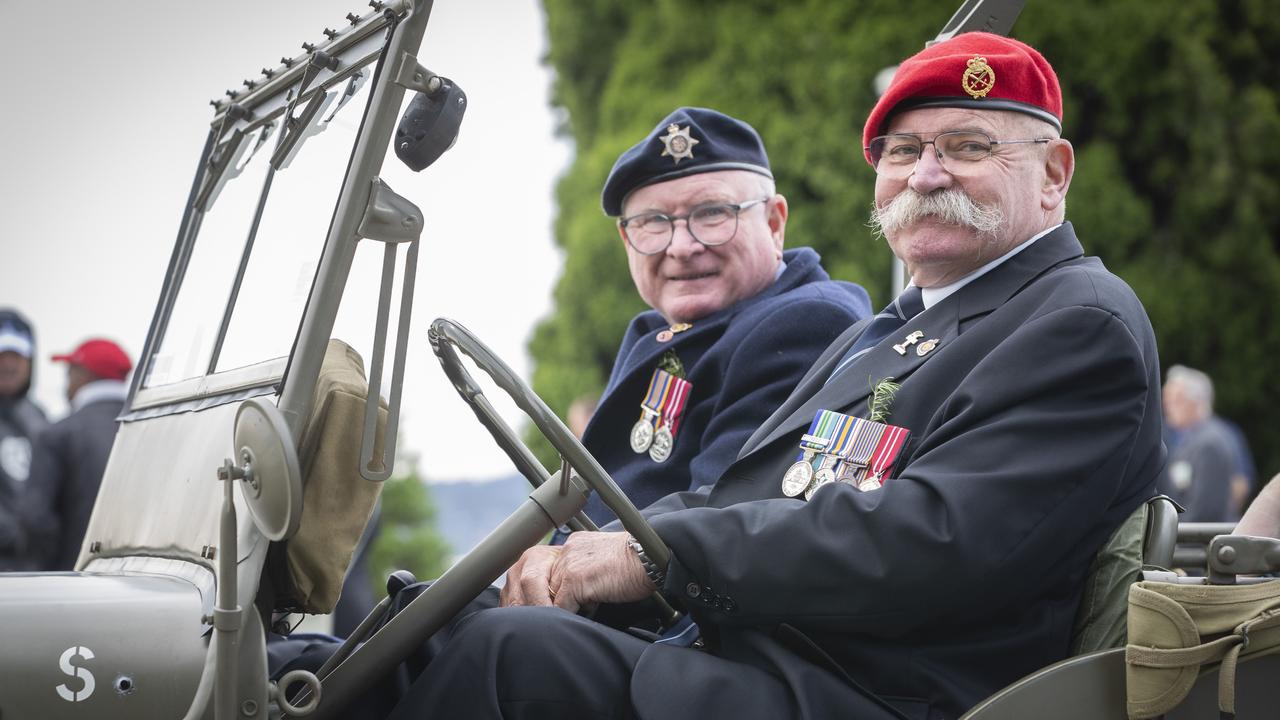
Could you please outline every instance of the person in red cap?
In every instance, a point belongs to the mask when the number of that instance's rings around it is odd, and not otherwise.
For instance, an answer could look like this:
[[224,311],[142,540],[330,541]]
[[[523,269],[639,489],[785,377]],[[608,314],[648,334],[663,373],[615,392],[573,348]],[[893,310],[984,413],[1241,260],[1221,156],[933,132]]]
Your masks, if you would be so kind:
[[[476,609],[423,650],[424,669],[392,717],[710,718],[954,718],[1011,682],[1078,651],[1116,643],[1119,616],[1075,635],[1077,613],[1115,606],[1082,600],[1090,566],[1109,537],[1153,494],[1163,457],[1157,346],[1144,309],[1129,287],[1083,251],[1064,212],[1074,165],[1072,146],[1061,137],[1062,97],[1054,71],[1038,51],[1013,39],[968,33],[936,44],[906,61],[868,119],[862,150],[877,174],[874,222],[913,277],[909,288],[877,317],[853,325],[826,349],[786,401],[749,439],[714,486],[664,497],[643,511],[671,554],[661,565],[623,532],[576,532],[563,547],[535,546],[508,572],[498,608]],[[695,622],[690,636],[668,634],[655,643],[574,614],[583,607],[639,602],[655,590]],[[1137,562],[1114,571],[1117,579],[1137,575]],[[595,618],[618,617],[616,605]]]
[[122,410],[128,389],[125,381],[132,367],[131,359],[115,342],[103,339],[91,339],[82,343],[71,352],[52,356],[53,361],[67,363],[67,395],[71,408],[69,415],[51,426],[38,438],[34,446],[29,490],[31,501],[28,513],[32,538],[37,539],[44,555],[43,570],[72,570],[76,562],[118,426],[116,419]]

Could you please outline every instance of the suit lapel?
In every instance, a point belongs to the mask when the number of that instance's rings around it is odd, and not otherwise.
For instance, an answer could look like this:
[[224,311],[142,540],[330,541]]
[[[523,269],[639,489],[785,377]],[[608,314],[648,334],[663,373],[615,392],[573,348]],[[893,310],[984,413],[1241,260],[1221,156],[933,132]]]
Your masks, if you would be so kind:
[[[862,405],[871,395],[875,384],[889,377],[900,384],[920,366],[944,350],[958,334],[958,323],[954,304],[944,302],[926,311],[906,324],[903,328],[842,370],[830,382],[826,381],[843,351],[817,377],[811,378],[806,394],[795,393],[785,406],[794,408],[783,419],[758,445],[763,446],[810,423],[818,409],[840,410],[854,416],[865,417]],[[914,332],[924,333],[915,344],[902,346],[906,353],[900,353],[892,347]],[[854,337],[842,345],[846,349],[853,344]],[[792,404],[796,397],[809,399]],[[923,355],[919,348],[929,348]]]
[[[1083,251],[1070,223],[1064,223],[1000,265],[924,312],[841,372],[831,383],[825,383],[832,369],[865,328],[867,321],[858,324],[833,344],[779,410],[748,440],[739,456],[743,457],[809,424],[819,409],[842,410],[861,403],[870,396],[875,383],[889,377],[900,383],[926,362],[942,353],[959,336],[962,323],[991,312],[1051,267],[1082,255]],[[907,346],[905,355],[898,353],[892,346],[902,343],[907,335],[917,330],[925,334],[913,345]],[[919,350],[929,340],[936,340],[936,347],[922,355]],[[862,407],[853,407],[848,414],[863,417]]]
[[722,326],[728,322],[729,315],[693,323],[691,328],[674,336],[670,342],[658,342],[655,335],[671,327],[664,322],[648,332],[637,342],[635,350],[626,358],[623,373],[619,379],[619,385],[628,380],[633,373],[639,372],[646,376],[651,375],[662,355],[669,350],[675,350],[688,370],[696,362],[696,358],[689,358],[681,356],[681,347],[686,348],[695,343],[700,336]]

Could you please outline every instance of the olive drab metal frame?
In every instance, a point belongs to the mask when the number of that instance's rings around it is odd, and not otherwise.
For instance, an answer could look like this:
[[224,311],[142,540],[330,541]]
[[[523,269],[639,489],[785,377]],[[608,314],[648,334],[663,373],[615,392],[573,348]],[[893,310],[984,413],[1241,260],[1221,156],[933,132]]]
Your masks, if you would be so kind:
[[[157,305],[134,376],[107,475],[139,478],[127,499],[100,497],[94,519],[125,524],[124,537],[85,542],[77,573],[0,575],[0,621],[6,628],[0,688],[0,711],[6,716],[122,718],[140,716],[261,720],[303,710],[290,705],[267,679],[264,622],[273,608],[260,587],[270,541],[287,538],[298,525],[297,459],[262,462],[268,444],[291,459],[310,413],[317,380],[359,241],[368,239],[386,245],[368,404],[376,413],[386,357],[387,334],[397,333],[384,454],[374,458],[373,432],[365,432],[361,466],[364,476],[378,481],[390,474],[423,213],[379,179],[406,91],[432,90],[440,81],[416,60],[433,0],[373,0],[364,15],[348,14],[347,23],[293,57],[217,102]],[[229,297],[207,298],[208,303],[226,303],[209,363],[200,377],[150,386],[147,379],[190,265],[204,213],[245,145],[246,130],[267,122],[280,124],[279,161],[298,146],[283,118],[318,110],[320,96],[361,68],[373,72],[322,249],[288,357],[218,373],[218,359],[253,243],[246,240]],[[184,508],[204,508],[199,532],[165,536],[152,547],[128,530],[130,503],[151,493],[150,505],[182,493]],[[256,406],[272,430],[241,448],[238,410]],[[391,325],[392,280],[400,244],[405,246],[398,320]],[[59,600],[82,597],[71,616]],[[208,535],[209,508],[217,518],[214,537]],[[180,527],[182,508],[166,508]],[[82,669],[95,661],[98,677]],[[59,645],[46,663],[49,642]],[[260,195],[254,225],[264,210]]]

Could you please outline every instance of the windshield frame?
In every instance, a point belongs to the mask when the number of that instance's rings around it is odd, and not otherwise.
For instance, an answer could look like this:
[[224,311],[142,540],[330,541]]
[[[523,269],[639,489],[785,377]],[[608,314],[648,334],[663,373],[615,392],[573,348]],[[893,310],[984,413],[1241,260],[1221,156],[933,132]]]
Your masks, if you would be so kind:
[[[243,390],[274,385],[279,393],[320,275],[313,276],[307,300],[297,325],[289,356],[274,358],[219,372],[215,371],[253,246],[257,222],[265,208],[261,193],[270,193],[272,171],[261,188],[252,230],[238,249],[226,248],[226,252],[238,252],[240,256],[231,291],[221,304],[220,324],[204,374],[164,384],[149,384],[148,377],[159,352],[191,262],[205,212],[197,206],[206,178],[210,177],[210,157],[219,146],[238,131],[246,135],[269,123],[279,124],[290,104],[290,90],[300,86],[308,67],[308,62],[318,51],[336,59],[336,70],[330,66],[319,69],[293,104],[295,114],[319,93],[335,92],[357,72],[371,72],[374,84],[381,85],[390,79],[378,79],[388,61],[386,35],[387,26],[394,28],[397,18],[391,13],[373,16],[324,48],[317,48],[290,62],[290,68],[231,103],[219,104],[204,146],[184,212],[181,226],[141,359],[132,379],[126,421],[132,413],[164,406],[226,395],[232,400]],[[370,92],[360,115],[360,127],[347,158],[338,195],[339,200],[350,192],[348,185],[360,179],[353,177],[350,168],[378,94]],[[321,265],[329,252],[338,208],[334,203],[321,255]],[[398,112],[398,100],[390,112]]]

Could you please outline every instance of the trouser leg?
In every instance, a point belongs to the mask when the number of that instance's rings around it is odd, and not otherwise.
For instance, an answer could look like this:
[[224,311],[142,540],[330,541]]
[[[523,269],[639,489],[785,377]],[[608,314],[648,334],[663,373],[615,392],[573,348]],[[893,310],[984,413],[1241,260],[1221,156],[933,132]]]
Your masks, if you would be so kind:
[[573,720],[633,718],[629,695],[631,674],[648,642],[558,609],[538,607],[516,607],[478,612],[463,620],[397,706],[391,720],[430,718],[505,718]]
[[[491,586],[467,605],[446,625],[424,641],[418,649],[378,682],[360,695],[345,712],[347,720],[369,720],[385,718],[436,654],[445,646],[459,624],[473,613],[498,606],[499,589]],[[278,679],[291,670],[302,669],[316,673],[337,650],[341,643],[314,640],[306,641],[282,640],[274,650],[272,679]],[[398,594],[383,626],[430,586],[430,581],[407,587]],[[351,659],[359,662],[358,649]],[[298,690],[301,686],[295,685],[293,689]]]

